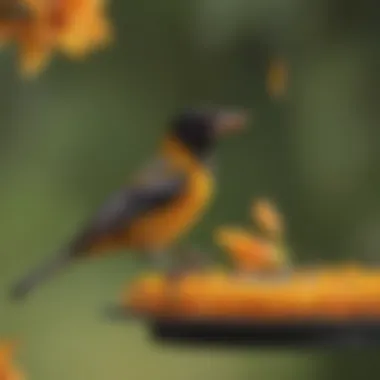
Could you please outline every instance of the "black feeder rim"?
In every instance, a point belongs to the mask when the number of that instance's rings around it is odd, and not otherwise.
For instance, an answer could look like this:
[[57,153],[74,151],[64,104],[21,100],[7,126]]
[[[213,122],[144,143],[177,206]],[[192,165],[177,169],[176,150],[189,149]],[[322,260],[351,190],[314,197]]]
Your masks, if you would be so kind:
[[380,320],[374,321],[339,321],[269,322],[228,322],[220,321],[165,319],[156,319],[149,323],[154,340],[164,343],[204,346],[204,345],[230,347],[236,346],[257,347],[301,347],[320,346],[324,347],[333,346],[341,347],[374,346],[380,345]]

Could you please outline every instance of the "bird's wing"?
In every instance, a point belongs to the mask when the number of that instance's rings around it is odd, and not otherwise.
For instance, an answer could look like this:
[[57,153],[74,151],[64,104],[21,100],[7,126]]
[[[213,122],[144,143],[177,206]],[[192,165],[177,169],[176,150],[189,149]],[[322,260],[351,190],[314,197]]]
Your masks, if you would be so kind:
[[86,254],[98,240],[111,235],[117,234],[125,228],[138,217],[151,210],[169,203],[179,195],[186,184],[186,174],[177,171],[168,163],[163,160],[156,160],[145,169],[132,184],[110,197],[80,233],[71,240],[68,245],[59,250],[55,256],[17,282],[12,289],[12,297],[20,298],[25,296],[36,286],[67,266],[76,258]]
[[70,251],[79,253],[87,248],[96,237],[112,234],[122,230],[138,217],[151,210],[169,203],[179,195],[186,184],[186,174],[173,170],[171,166],[163,160],[156,160],[146,169],[138,175],[136,179],[131,185],[112,195],[98,211],[79,235],[72,242],[70,246]]

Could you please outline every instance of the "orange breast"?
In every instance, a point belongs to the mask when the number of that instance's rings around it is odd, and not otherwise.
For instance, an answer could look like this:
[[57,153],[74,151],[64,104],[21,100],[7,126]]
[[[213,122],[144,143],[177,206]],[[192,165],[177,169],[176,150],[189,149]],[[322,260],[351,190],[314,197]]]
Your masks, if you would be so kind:
[[137,220],[128,230],[125,236],[124,244],[135,248],[156,249],[164,249],[168,247],[199,220],[211,198],[213,193],[213,181],[208,172],[197,172],[190,175],[187,189],[172,203],[164,208],[152,212]]

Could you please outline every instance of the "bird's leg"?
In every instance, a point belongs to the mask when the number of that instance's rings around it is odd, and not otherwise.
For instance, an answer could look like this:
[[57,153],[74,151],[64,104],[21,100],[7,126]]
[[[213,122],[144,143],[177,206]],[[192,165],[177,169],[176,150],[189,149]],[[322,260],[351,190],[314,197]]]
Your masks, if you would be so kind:
[[169,269],[171,265],[170,254],[169,256],[168,252],[164,252],[160,250],[150,250],[147,255],[147,256],[149,260],[149,265],[152,269],[154,271],[163,272],[167,272]]
[[204,268],[209,266],[211,263],[211,261],[208,255],[202,250],[196,247],[190,247],[185,254],[185,259],[187,263],[187,265],[196,270],[204,269]]
[[170,275],[175,276],[180,276],[186,274],[190,272],[198,271],[203,269],[208,265],[205,265],[209,262],[205,260],[206,256],[201,250],[193,248],[186,247],[186,248],[182,247],[176,251],[175,256],[174,264],[171,269]]
[[206,267],[209,262],[206,255],[201,250],[187,247],[176,247],[178,248],[170,251],[154,250],[150,250],[146,253],[149,260],[149,265],[153,271],[157,271],[161,273],[167,273],[169,277],[176,278],[188,273],[191,272],[197,271]]

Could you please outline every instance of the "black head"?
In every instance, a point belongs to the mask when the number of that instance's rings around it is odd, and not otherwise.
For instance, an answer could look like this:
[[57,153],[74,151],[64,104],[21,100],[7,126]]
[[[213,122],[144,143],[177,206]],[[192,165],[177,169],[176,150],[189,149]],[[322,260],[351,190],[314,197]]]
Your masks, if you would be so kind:
[[220,137],[225,135],[229,132],[240,130],[246,125],[246,113],[230,111],[189,110],[181,113],[173,120],[171,130],[172,136],[176,138],[190,151],[199,158],[204,158],[211,153]]

